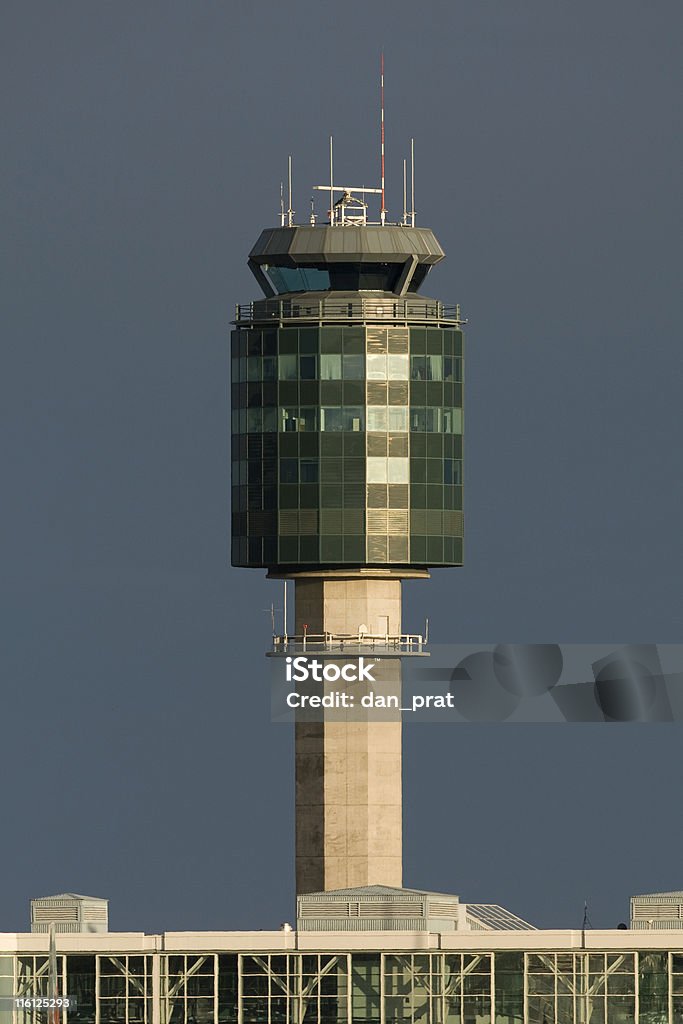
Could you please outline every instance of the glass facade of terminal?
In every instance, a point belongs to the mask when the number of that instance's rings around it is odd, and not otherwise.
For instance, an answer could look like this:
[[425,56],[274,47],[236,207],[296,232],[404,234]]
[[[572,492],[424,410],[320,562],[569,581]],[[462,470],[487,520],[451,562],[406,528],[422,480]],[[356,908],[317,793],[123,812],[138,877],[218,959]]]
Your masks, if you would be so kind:
[[[76,1001],[75,1007],[62,1013],[63,1024],[300,1024],[679,1024],[683,1019],[683,951],[514,952],[277,952],[224,953],[218,952],[64,955],[57,956],[60,991]],[[0,959],[0,1019],[7,1024],[25,1024],[49,1020],[42,1011],[9,1009],[12,996],[48,995],[48,956],[1,954]]]
[[270,327],[236,328],[232,337],[232,564],[251,567],[446,566],[462,564],[463,522],[462,463],[463,398],[463,339],[461,330],[440,326],[292,326]]

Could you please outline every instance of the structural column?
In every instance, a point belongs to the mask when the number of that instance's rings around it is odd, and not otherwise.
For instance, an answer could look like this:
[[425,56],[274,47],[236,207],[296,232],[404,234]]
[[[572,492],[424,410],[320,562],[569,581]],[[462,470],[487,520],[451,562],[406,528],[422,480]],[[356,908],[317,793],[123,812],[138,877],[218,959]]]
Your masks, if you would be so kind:
[[[322,721],[295,725],[296,789],[296,893],[303,893],[376,884],[402,886],[402,824],[401,729],[400,714],[392,721],[378,721],[371,711],[364,721],[358,707],[347,713],[344,721],[338,710]],[[374,578],[368,574],[351,571],[330,576],[295,577],[296,635],[304,633],[304,623],[309,634],[331,633],[357,635],[363,627],[368,634],[398,636],[401,632],[401,579],[390,576]],[[400,659],[375,660],[374,683],[363,685],[376,691],[400,693]]]

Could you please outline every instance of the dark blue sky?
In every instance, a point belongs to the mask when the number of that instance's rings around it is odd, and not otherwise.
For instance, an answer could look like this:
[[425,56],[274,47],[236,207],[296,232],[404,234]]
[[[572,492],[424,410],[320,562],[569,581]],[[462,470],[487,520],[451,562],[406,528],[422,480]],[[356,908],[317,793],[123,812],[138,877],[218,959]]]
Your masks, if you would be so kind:
[[[264,652],[270,635],[268,607],[281,593],[262,573],[229,568],[228,328],[235,304],[257,296],[245,257],[262,228],[275,224],[288,153],[294,154],[295,208],[306,218],[311,185],[326,177],[327,136],[333,131],[338,177],[370,185],[378,176],[378,54],[385,51],[388,202],[390,216],[401,216],[401,162],[415,136],[418,222],[434,229],[449,258],[429,277],[427,293],[461,305],[468,318],[466,566],[406,587],[405,627],[416,630],[428,614],[435,642],[682,642],[680,187],[681,6],[678,0],[519,0],[346,3],[11,2],[5,3],[0,58],[2,121],[2,505],[0,686],[2,810],[0,931],[28,928],[28,898],[68,889],[111,898],[111,927],[139,930],[272,927],[293,915],[293,747],[290,729],[270,724]],[[432,724],[405,729],[405,883],[460,893],[462,900],[499,902],[540,926],[579,927],[586,898],[596,927],[625,920],[631,893],[680,887],[682,737],[680,726],[461,726]]]

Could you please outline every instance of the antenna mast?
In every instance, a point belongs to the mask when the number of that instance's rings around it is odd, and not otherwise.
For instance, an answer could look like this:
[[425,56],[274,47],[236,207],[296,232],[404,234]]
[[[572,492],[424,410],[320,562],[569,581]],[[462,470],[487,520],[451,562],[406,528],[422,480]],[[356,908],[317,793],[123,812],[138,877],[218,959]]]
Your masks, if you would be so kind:
[[415,228],[415,199],[414,176],[414,139],[411,137],[411,226]]
[[288,158],[288,203],[287,220],[289,228],[293,226],[293,214],[294,212],[292,208],[292,158],[290,154]]
[[380,216],[381,224],[384,225],[386,216],[385,199],[385,138],[384,115],[384,56],[382,50],[381,55],[380,78],[380,91],[381,111],[380,124],[381,146],[381,201]]

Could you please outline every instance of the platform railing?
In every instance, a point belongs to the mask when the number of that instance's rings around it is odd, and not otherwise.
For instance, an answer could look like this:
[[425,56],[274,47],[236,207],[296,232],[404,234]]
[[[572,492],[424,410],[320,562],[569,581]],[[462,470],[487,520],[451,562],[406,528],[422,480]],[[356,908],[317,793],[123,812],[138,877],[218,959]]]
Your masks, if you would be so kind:
[[356,323],[383,323],[387,324],[424,322],[432,324],[436,322],[458,327],[467,322],[462,318],[459,304],[447,305],[437,301],[412,298],[366,298],[343,300],[325,297],[315,300],[308,297],[299,302],[296,298],[261,300],[236,306],[235,321],[237,325],[257,322],[282,323],[293,321]]
[[356,633],[338,633],[326,632],[319,634],[305,633],[297,635],[272,635],[272,652],[279,655],[290,654],[314,654],[335,652],[346,655],[352,655],[361,651],[379,653],[391,651],[401,654],[422,654],[427,641],[423,635],[403,633],[399,634],[383,634],[360,631]]

